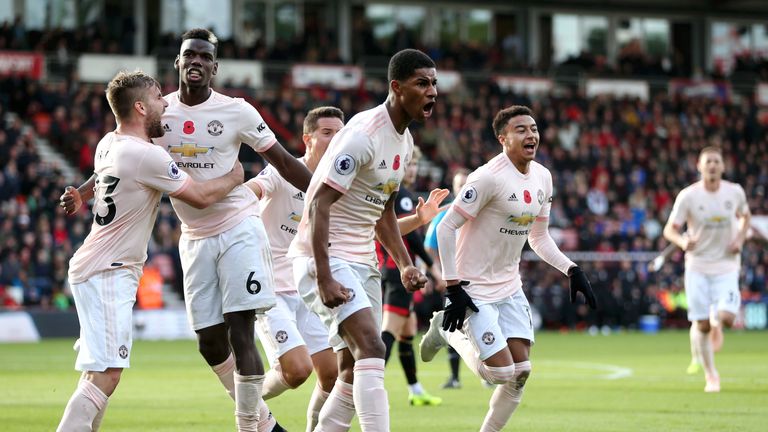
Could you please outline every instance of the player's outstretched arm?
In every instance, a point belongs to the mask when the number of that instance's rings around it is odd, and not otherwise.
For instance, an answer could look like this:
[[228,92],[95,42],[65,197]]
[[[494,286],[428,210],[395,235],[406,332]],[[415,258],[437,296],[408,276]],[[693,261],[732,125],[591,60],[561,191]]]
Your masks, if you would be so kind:
[[566,256],[559,249],[550,235],[548,229],[548,218],[544,217],[538,217],[531,227],[528,237],[529,244],[534,252],[546,262],[568,276],[570,280],[571,302],[575,303],[578,291],[584,295],[586,301],[593,310],[597,307],[596,300],[589,281],[586,277],[581,269]]
[[442,189],[436,188],[431,191],[426,202],[420,196],[414,214],[403,217],[398,219],[398,225],[401,235],[405,236],[420,227],[429,223],[441,212],[447,209],[448,206],[440,207],[440,205],[450,192],[446,189]]
[[67,186],[64,193],[60,197],[60,205],[65,211],[66,215],[71,215],[77,212],[82,205],[83,202],[92,199],[94,195],[94,191],[96,176],[94,173],[89,179],[76,189],[72,186]]
[[281,176],[294,186],[302,191],[306,192],[311,178],[312,174],[307,167],[285,150],[285,149],[280,143],[276,143],[267,150],[261,154],[270,164],[274,166]]
[[321,184],[317,192],[308,204],[308,212],[310,227],[310,234],[318,284],[318,290],[321,300],[325,306],[332,308],[341,305],[349,300],[349,293],[347,289],[332,277],[330,268],[328,247],[330,206],[342,196],[340,192],[325,184]]
[[242,164],[237,160],[235,165],[230,172],[220,177],[202,182],[197,182],[190,178],[190,184],[178,193],[171,195],[174,197],[198,209],[203,209],[221,200],[235,187],[243,183],[244,177],[244,172]]
[[415,267],[405,247],[398,225],[398,220],[394,208],[396,193],[393,193],[390,197],[386,204],[383,212],[375,227],[376,236],[379,241],[385,248],[396,264],[400,271],[402,283],[407,290],[412,291],[416,291],[424,287],[427,282],[427,278]]

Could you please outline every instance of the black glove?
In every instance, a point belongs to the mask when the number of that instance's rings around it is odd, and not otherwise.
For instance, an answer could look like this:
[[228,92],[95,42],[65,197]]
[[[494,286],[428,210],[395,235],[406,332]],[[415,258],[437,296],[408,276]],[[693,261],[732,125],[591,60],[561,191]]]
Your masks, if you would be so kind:
[[569,275],[570,283],[570,298],[572,303],[576,303],[577,293],[582,292],[588,305],[589,305],[591,309],[597,309],[597,302],[589,281],[579,266],[577,266],[572,268]]
[[450,304],[445,307],[442,325],[443,330],[452,332],[463,328],[467,307],[476,312],[480,311],[463,288],[470,283],[466,280],[454,285],[450,285],[445,288],[447,292],[446,297],[450,300]]

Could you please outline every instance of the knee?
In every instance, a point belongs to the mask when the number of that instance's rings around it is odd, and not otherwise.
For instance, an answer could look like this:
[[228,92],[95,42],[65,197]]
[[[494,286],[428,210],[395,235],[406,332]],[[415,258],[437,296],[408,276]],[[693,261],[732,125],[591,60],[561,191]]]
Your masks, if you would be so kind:
[[515,364],[515,370],[514,381],[516,389],[521,390],[524,386],[531,373],[532,369],[530,360],[529,361],[521,362]]
[[338,371],[334,369],[329,371],[324,370],[322,371],[318,371],[318,380],[322,389],[328,392],[332,389],[338,377]]
[[381,337],[373,337],[371,338],[366,338],[355,345],[354,352],[353,350],[355,359],[372,358],[377,358],[384,359],[386,352],[386,348]]
[[725,312],[721,312],[719,315],[719,319],[722,325],[727,328],[731,328],[733,325],[735,321],[736,316],[734,314]]
[[312,371],[312,365],[308,362],[297,362],[292,364],[288,367],[282,367],[281,364],[283,378],[288,386],[295,389],[304,383],[310,375]]
[[198,332],[198,350],[205,359],[212,365],[224,362],[230,354],[230,347],[226,336],[226,332],[210,331],[205,330]]
[[710,324],[708,320],[702,320],[697,322],[697,327],[700,332],[705,333],[709,333],[711,329],[711,328]]

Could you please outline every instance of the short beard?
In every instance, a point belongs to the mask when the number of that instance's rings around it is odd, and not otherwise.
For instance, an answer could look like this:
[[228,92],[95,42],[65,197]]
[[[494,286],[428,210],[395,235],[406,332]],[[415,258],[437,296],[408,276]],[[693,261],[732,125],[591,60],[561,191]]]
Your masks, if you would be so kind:
[[150,139],[157,138],[164,136],[165,131],[163,127],[159,117],[152,119],[146,127],[146,131],[147,135]]

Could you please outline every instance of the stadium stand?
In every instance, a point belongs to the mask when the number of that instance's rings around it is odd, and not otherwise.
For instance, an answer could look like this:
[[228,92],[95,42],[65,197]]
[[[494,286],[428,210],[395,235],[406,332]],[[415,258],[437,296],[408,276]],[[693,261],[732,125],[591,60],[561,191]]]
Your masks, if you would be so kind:
[[[527,104],[535,111],[543,140],[537,158],[553,170],[557,197],[552,210],[551,227],[563,250],[654,255],[666,245],[660,233],[677,191],[697,178],[695,163],[699,149],[706,145],[722,146],[726,160],[726,178],[744,185],[753,214],[768,214],[766,187],[768,183],[768,121],[754,99],[743,97],[715,99],[653,91],[648,99],[608,96],[588,97],[578,86],[568,85],[538,96],[513,92],[486,78],[495,70],[530,72],[533,68],[510,54],[502,43],[482,45],[459,43],[447,46],[422,46],[444,68],[479,73],[472,85],[439,97],[433,119],[412,131],[425,156],[414,189],[423,193],[434,187],[448,187],[454,170],[463,167],[474,169],[500,151],[491,129],[492,114],[508,104]],[[65,218],[56,203],[67,182],[62,173],[64,164],[76,167],[81,177],[70,180],[77,184],[91,173],[94,148],[100,136],[115,127],[104,97],[104,85],[81,82],[73,66],[79,53],[134,53],[131,37],[122,37],[98,24],[73,30],[25,31],[21,22],[0,24],[0,49],[45,52],[64,80],[35,80],[12,75],[0,78],[0,250],[0,299],[5,308],[33,307],[66,309],[73,306],[66,287],[67,261],[87,233],[91,217],[86,208],[74,217]],[[682,254],[677,253],[659,273],[649,273],[644,260],[592,260],[584,264],[604,307],[595,312],[568,304],[566,280],[533,258],[524,264],[524,285],[532,305],[538,309],[544,325],[551,328],[596,327],[636,327],[641,315],[658,314],[669,325],[686,325],[681,290]],[[350,117],[384,97],[387,83],[378,76],[367,77],[366,85],[349,91],[315,86],[309,89],[293,89],[284,69],[270,88],[257,91],[228,81],[221,85],[228,94],[242,96],[258,107],[286,147],[299,154],[303,149],[299,135],[303,113],[316,105],[337,105]],[[282,62],[343,63],[337,51],[317,49],[337,35],[320,30],[292,43],[277,43],[267,48],[261,39],[221,41],[221,57]],[[549,70],[568,70],[605,76],[678,75],[687,73],[682,67],[662,68],[661,63],[630,44],[620,54],[615,68],[586,51]],[[180,294],[180,269],[176,247],[180,226],[168,203],[164,201],[149,250],[151,265],[159,269],[165,284]],[[745,246],[741,285],[745,300],[767,296],[768,254],[763,244],[751,242]],[[352,51],[383,56],[413,42],[405,32],[385,48],[371,37],[361,37]],[[768,61],[740,56],[732,74],[768,79]],[[46,142],[64,157],[58,161],[40,158],[37,141]],[[179,44],[175,36],[165,35],[155,50],[166,54]],[[177,87],[173,74],[161,75],[164,93]],[[262,161],[245,154],[251,175],[261,170]],[[438,302],[427,297],[419,310],[426,316]],[[362,36],[371,32],[365,21],[354,23]]]

